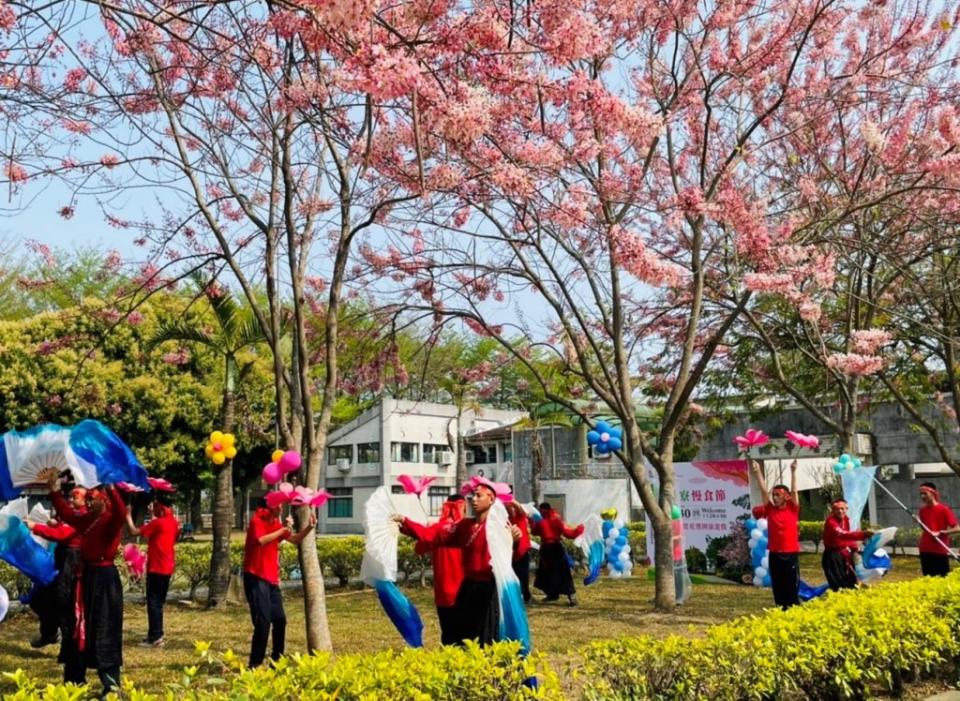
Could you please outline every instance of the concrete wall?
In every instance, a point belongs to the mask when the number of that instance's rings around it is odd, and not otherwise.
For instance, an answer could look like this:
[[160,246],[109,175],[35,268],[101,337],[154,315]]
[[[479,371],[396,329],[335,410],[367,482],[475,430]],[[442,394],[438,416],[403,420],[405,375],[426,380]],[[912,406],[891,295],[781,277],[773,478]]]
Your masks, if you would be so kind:
[[617,479],[543,480],[543,494],[548,501],[551,494],[564,494],[563,517],[570,524],[581,524],[589,514],[597,514],[610,507],[616,508],[621,517],[627,518],[630,511],[630,500],[631,486],[627,478]]

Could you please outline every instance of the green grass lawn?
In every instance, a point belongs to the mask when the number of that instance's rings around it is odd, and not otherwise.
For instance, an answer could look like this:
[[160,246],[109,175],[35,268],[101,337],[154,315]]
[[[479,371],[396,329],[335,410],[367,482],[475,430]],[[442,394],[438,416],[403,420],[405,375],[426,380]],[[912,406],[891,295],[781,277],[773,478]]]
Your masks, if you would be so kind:
[[[773,604],[770,590],[731,584],[694,585],[692,600],[672,614],[656,613],[652,607],[653,585],[641,567],[634,578],[627,580],[602,579],[591,587],[579,587],[580,606],[572,609],[561,603],[531,605],[529,615],[535,648],[548,654],[559,669],[571,656],[571,651],[589,641],[627,635],[647,634],[659,637],[674,633],[696,637],[709,626],[746,614],[754,614]],[[251,627],[246,606],[235,605],[224,611],[212,612],[172,601],[166,608],[167,647],[158,649],[138,647],[136,643],[146,635],[146,607],[128,604],[124,620],[124,674],[148,690],[160,690],[165,683],[176,679],[184,666],[194,663],[193,641],[210,641],[217,650],[231,649],[245,656],[248,652]],[[372,590],[328,590],[328,612],[335,651],[339,653],[372,652],[402,647],[402,641],[381,610]],[[58,681],[61,676],[55,646],[33,651],[27,642],[38,632],[33,614],[21,614],[0,623],[0,672],[23,668],[40,680]],[[296,592],[288,591],[284,596],[288,621],[286,650],[291,653],[304,650],[303,604]],[[438,646],[439,636],[431,589],[407,589],[422,615],[425,623],[425,646]],[[897,557],[888,579],[899,581],[919,576],[919,563],[915,557]],[[814,585],[824,582],[818,555],[808,554],[801,558],[801,576]],[[0,693],[10,690],[11,685],[0,678]],[[93,672],[87,678],[95,684]]]

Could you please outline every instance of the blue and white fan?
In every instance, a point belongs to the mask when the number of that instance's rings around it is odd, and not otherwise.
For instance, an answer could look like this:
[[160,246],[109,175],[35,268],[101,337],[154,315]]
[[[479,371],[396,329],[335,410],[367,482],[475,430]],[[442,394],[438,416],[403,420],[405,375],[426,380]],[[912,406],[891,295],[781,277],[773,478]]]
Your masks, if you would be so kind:
[[491,564],[496,584],[500,613],[498,640],[513,640],[521,642],[521,655],[527,655],[531,650],[531,637],[526,612],[519,581],[512,567],[513,543],[507,511],[501,502],[497,499],[490,508],[487,515],[485,527],[487,542],[491,558]]

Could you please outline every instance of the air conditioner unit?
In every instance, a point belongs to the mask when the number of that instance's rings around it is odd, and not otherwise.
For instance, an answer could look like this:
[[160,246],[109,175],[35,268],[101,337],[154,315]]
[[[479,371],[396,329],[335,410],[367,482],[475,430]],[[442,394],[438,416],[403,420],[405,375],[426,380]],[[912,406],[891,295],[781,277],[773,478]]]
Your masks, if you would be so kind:
[[442,465],[451,465],[454,460],[454,455],[452,451],[439,451],[435,453],[435,460],[437,464]]
[[336,461],[336,468],[341,472],[348,472],[351,468],[351,462],[349,458],[337,458]]
[[900,469],[898,465],[885,465],[879,467],[876,474],[878,480],[883,481],[889,481],[900,474]]
[[610,460],[613,454],[609,452],[605,453],[600,453],[597,449],[597,445],[590,445],[590,456],[592,460],[599,461],[603,461]]
[[474,451],[470,450],[464,450],[464,460],[465,464],[473,464],[475,461]]

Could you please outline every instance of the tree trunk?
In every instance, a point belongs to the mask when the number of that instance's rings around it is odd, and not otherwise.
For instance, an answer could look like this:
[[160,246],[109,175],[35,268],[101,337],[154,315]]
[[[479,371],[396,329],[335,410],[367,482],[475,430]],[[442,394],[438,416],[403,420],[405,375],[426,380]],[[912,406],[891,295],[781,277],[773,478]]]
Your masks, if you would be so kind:
[[531,480],[532,500],[536,506],[542,501],[542,490],[541,477],[543,473],[545,457],[545,450],[541,436],[538,428],[534,428],[531,443]]
[[[207,608],[221,608],[226,606],[226,598],[231,571],[230,558],[230,541],[235,517],[232,472],[232,460],[227,460],[216,469],[212,513],[212,523],[213,539],[209,578]],[[235,396],[232,390],[232,381],[228,379],[222,402],[222,432],[231,433],[234,427]],[[228,360],[228,377],[231,370]]]
[[[332,650],[332,640],[330,634],[327,609],[325,603],[325,586],[316,546],[316,530],[312,529],[297,548],[302,577],[308,650],[312,652],[317,650],[326,651]],[[314,479],[307,479],[310,484],[320,484],[320,465],[326,441],[318,441],[318,450],[308,457],[308,471]],[[298,524],[303,524],[309,513],[308,507],[300,507],[297,511]]]
[[673,565],[672,530],[670,520],[668,519],[651,520],[654,533],[656,573],[654,606],[658,611],[672,611],[676,605],[676,595]]
[[467,482],[468,478],[465,456],[465,443],[463,437],[461,424],[462,416],[462,410],[458,408],[458,413],[456,419],[456,436],[455,436],[457,463],[456,472],[456,482],[455,486],[459,487]]
[[202,532],[202,491],[199,487],[190,494],[189,513],[189,519],[195,533]]

